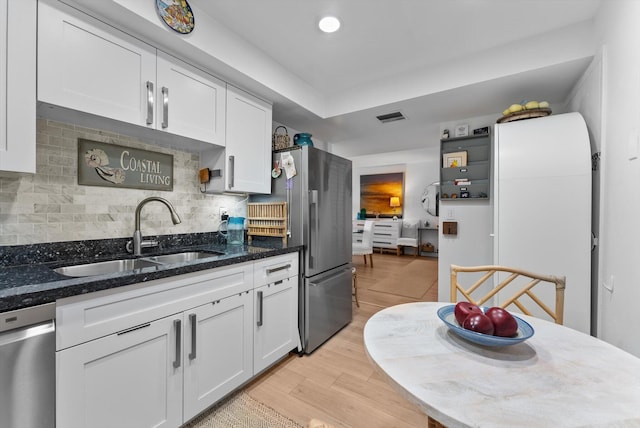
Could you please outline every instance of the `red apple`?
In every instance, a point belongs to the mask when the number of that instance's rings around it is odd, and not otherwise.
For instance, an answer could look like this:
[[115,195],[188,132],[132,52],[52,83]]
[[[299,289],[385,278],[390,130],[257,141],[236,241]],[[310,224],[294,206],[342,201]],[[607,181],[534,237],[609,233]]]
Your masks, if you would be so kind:
[[489,335],[493,335],[494,331],[494,326],[491,320],[485,314],[481,313],[473,313],[468,316],[463,322],[462,327],[468,330],[485,334]]
[[482,313],[482,310],[478,306],[473,304],[469,302],[458,302],[455,307],[454,312],[455,317],[458,323],[462,325],[466,317],[472,313]]
[[517,321],[509,312],[502,308],[498,307],[492,307],[487,310],[485,314],[492,322],[494,326],[494,335],[504,337],[509,337],[516,334],[518,327]]

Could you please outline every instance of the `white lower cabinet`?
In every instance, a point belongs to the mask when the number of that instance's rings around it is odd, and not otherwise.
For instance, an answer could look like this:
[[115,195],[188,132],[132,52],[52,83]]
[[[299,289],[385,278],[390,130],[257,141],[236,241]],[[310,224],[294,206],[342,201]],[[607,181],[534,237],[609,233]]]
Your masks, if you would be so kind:
[[[298,254],[292,253],[249,262],[123,287],[122,291],[109,290],[62,300],[57,303],[56,384],[56,426],[68,428],[95,427],[124,428],[179,427],[251,379],[254,375],[275,362],[297,346],[298,304],[297,292]],[[261,308],[261,319],[256,312],[256,308]],[[261,296],[260,302],[253,304],[257,296]]]
[[247,291],[210,304],[206,304],[185,313],[184,368],[184,421],[187,421],[250,379],[253,375],[252,346],[252,333],[251,328],[253,319],[252,292]]
[[256,318],[254,324],[254,370],[257,374],[277,361],[298,345],[298,284],[297,277],[290,277],[254,289]]
[[56,357],[56,426],[69,428],[158,427],[176,427],[182,424],[182,378],[181,351],[178,347],[182,330],[182,313],[148,323],[57,352]]

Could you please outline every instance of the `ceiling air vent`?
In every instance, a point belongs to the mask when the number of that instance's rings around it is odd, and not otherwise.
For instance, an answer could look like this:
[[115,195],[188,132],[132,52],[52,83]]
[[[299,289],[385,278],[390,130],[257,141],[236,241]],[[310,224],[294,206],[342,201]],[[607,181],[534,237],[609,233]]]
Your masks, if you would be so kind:
[[394,113],[390,113],[382,115],[376,116],[379,121],[383,123],[387,123],[401,120],[405,120],[407,118],[400,112],[392,112]]

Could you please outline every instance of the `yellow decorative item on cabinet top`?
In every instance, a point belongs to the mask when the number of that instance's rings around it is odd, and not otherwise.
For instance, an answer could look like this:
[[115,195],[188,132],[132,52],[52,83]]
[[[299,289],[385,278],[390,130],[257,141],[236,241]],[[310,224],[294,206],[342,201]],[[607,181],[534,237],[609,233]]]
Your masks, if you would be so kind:
[[287,242],[287,202],[279,202],[277,203],[247,203],[248,234],[248,241],[251,245],[253,236],[258,236],[281,237],[284,246]]
[[524,101],[520,104],[513,104],[502,112],[502,116],[497,121],[497,123],[501,123],[538,117],[542,117],[550,115],[552,112],[549,107],[549,103],[545,101],[537,102],[539,101]]

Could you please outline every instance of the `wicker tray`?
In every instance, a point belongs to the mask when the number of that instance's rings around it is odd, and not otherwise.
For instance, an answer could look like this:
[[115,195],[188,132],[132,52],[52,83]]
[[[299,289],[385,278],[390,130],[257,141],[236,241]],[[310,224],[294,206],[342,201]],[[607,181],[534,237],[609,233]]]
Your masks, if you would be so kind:
[[500,117],[497,121],[497,123],[502,123],[520,120],[540,117],[549,116],[552,112],[550,108],[537,108],[539,109],[524,110],[517,112],[511,113],[507,115]]

